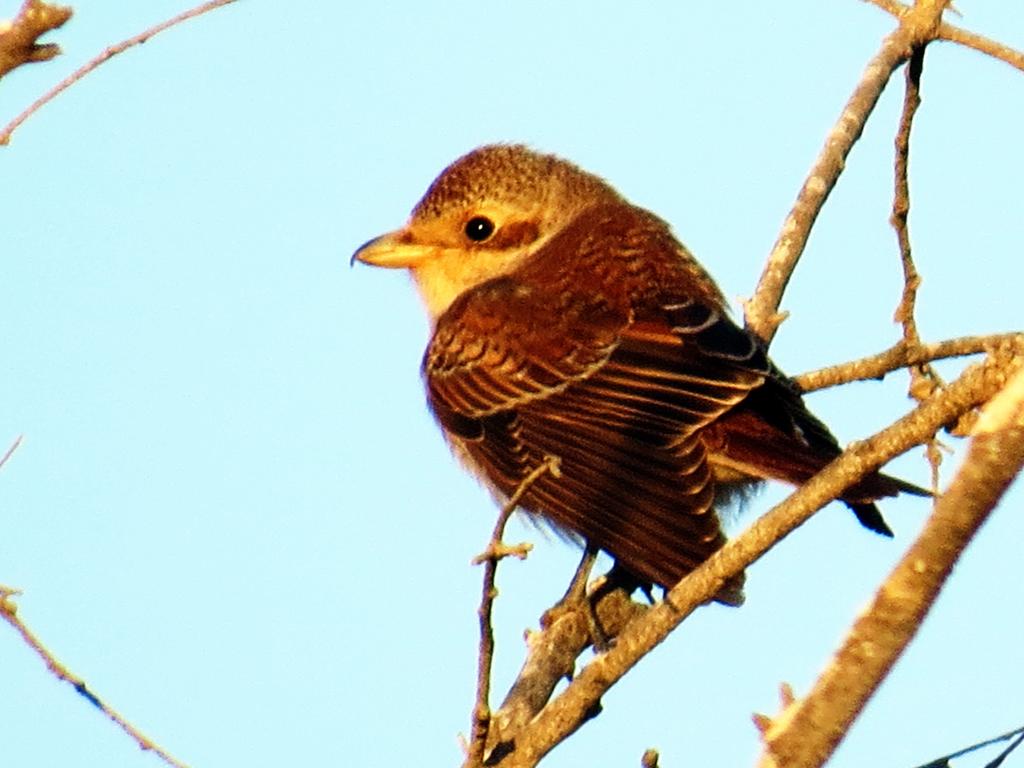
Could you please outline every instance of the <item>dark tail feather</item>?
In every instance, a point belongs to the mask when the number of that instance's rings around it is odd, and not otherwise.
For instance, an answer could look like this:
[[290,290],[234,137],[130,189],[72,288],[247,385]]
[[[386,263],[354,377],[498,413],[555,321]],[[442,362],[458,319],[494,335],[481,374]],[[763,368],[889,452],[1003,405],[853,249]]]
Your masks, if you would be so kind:
[[893,533],[872,500],[882,497],[891,497],[903,493],[923,497],[933,496],[930,491],[902,480],[879,473],[867,477],[845,491],[841,497],[854,513],[860,523],[866,528],[887,537],[892,537]]
[[893,532],[884,519],[877,507],[874,503],[868,503],[846,502],[855,515],[858,521],[866,528],[887,537],[893,537]]
[[920,497],[932,497],[933,493],[929,490],[902,480],[885,475],[881,475],[882,478],[895,486],[897,492],[904,493]]

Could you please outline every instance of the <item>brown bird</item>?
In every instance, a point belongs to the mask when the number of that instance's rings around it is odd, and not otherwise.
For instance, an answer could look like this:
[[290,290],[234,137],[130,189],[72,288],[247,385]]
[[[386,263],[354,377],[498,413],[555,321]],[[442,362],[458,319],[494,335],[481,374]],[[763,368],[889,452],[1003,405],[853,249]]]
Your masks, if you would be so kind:
[[[410,269],[434,327],[422,364],[429,403],[454,451],[503,498],[512,495],[526,475],[551,455],[560,459],[561,476],[545,473],[527,490],[520,507],[560,530],[614,555],[619,565],[639,579],[670,587],[715,552],[725,540],[715,509],[736,500],[765,478],[801,485],[841,453],[837,440],[806,408],[797,387],[772,364],[760,340],[730,321],[723,296],[710,276],[658,217],[629,203],[604,181],[563,160],[518,146],[484,146],[455,161],[434,181],[403,228],[365,243],[352,258],[370,265]],[[903,491],[925,495],[920,488],[875,472],[847,489],[841,496],[865,528],[892,536],[873,500]],[[741,602],[741,579],[718,595],[720,602]]]

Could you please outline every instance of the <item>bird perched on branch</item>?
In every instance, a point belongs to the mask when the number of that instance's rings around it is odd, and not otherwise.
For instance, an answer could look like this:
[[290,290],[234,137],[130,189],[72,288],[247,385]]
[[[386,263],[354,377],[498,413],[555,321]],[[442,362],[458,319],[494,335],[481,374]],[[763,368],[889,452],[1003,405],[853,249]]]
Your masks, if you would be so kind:
[[[807,410],[795,385],[776,368],[755,336],[732,323],[717,285],[660,218],[629,203],[601,179],[561,159],[511,144],[480,147],[454,162],[434,181],[403,228],[365,243],[352,258],[374,266],[410,269],[434,328],[422,366],[430,406],[455,452],[502,497],[510,497],[528,474],[550,456],[559,458],[561,473],[542,473],[522,497],[521,508],[616,558],[617,563],[639,579],[670,587],[715,552],[725,541],[716,509],[766,478],[802,484],[840,454],[840,446],[825,426]],[[925,493],[916,487],[875,472],[848,488],[841,497],[865,527],[888,536],[892,534],[873,501],[900,492]],[[717,596],[724,603],[741,602],[741,578]]]

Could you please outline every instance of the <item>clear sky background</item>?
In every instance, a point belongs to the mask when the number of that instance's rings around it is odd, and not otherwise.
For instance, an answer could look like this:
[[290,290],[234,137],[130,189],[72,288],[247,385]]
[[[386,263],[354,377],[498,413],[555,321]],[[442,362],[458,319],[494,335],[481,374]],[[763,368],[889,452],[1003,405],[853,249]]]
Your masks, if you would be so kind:
[[[776,233],[823,138],[892,21],[859,1],[660,2],[238,3],[177,28],[107,63],[25,124],[0,156],[0,445],[23,433],[26,441],[0,474],[0,583],[22,588],[20,614],[72,670],[159,743],[196,768],[293,765],[456,766],[473,696],[479,573],[468,561],[486,544],[495,512],[489,497],[452,461],[426,409],[417,370],[428,326],[405,276],[347,265],[354,248],[399,224],[445,164],[482,142],[518,141],[571,158],[668,220],[734,300],[750,295]],[[926,519],[929,504],[917,498],[883,505],[898,537],[892,542],[863,531],[838,504],[826,509],[749,571],[746,606],[703,608],[604,699],[605,712],[549,757],[550,766],[636,766],[645,747],[660,748],[665,766],[750,766],[759,748],[750,713],[775,711],[780,681],[804,692],[863,605]],[[929,49],[912,153],[912,234],[921,273],[919,325],[928,340],[1021,328],[1024,74],[965,49],[943,43]],[[1019,482],[965,555],[930,619],[833,760],[835,766],[912,766],[1022,723],[1023,496]],[[899,337],[891,318],[902,284],[890,226],[892,144],[902,92],[900,75],[885,95],[821,219],[783,305],[792,313],[771,350],[791,374],[882,350]],[[66,685],[56,681],[8,627],[0,625],[0,764],[22,768],[158,765]],[[11,74],[0,86],[3,122],[100,49],[184,9],[183,1],[77,3],[77,16],[57,34],[64,56]],[[508,536],[537,544],[527,563],[508,563],[499,574],[497,690],[503,694],[522,657],[522,633],[565,587],[578,553],[518,524]],[[810,396],[809,403],[844,442],[866,436],[909,409],[904,375]],[[1004,0],[961,0],[962,25],[1024,48],[1024,5]],[[917,450],[889,470],[926,485],[928,469]],[[740,528],[786,493],[773,486],[733,525]]]

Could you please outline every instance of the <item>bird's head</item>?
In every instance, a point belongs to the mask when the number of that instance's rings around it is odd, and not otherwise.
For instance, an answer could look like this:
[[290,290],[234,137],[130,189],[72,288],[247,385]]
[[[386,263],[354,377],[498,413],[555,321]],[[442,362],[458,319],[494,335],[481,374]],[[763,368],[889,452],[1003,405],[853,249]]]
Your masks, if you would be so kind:
[[514,271],[587,207],[622,199],[606,182],[557,157],[541,154],[519,145],[488,145],[477,149],[453,162],[431,185],[404,227],[369,241],[357,250],[352,259],[382,267],[410,269],[432,321],[436,320],[461,293],[485,281]]

